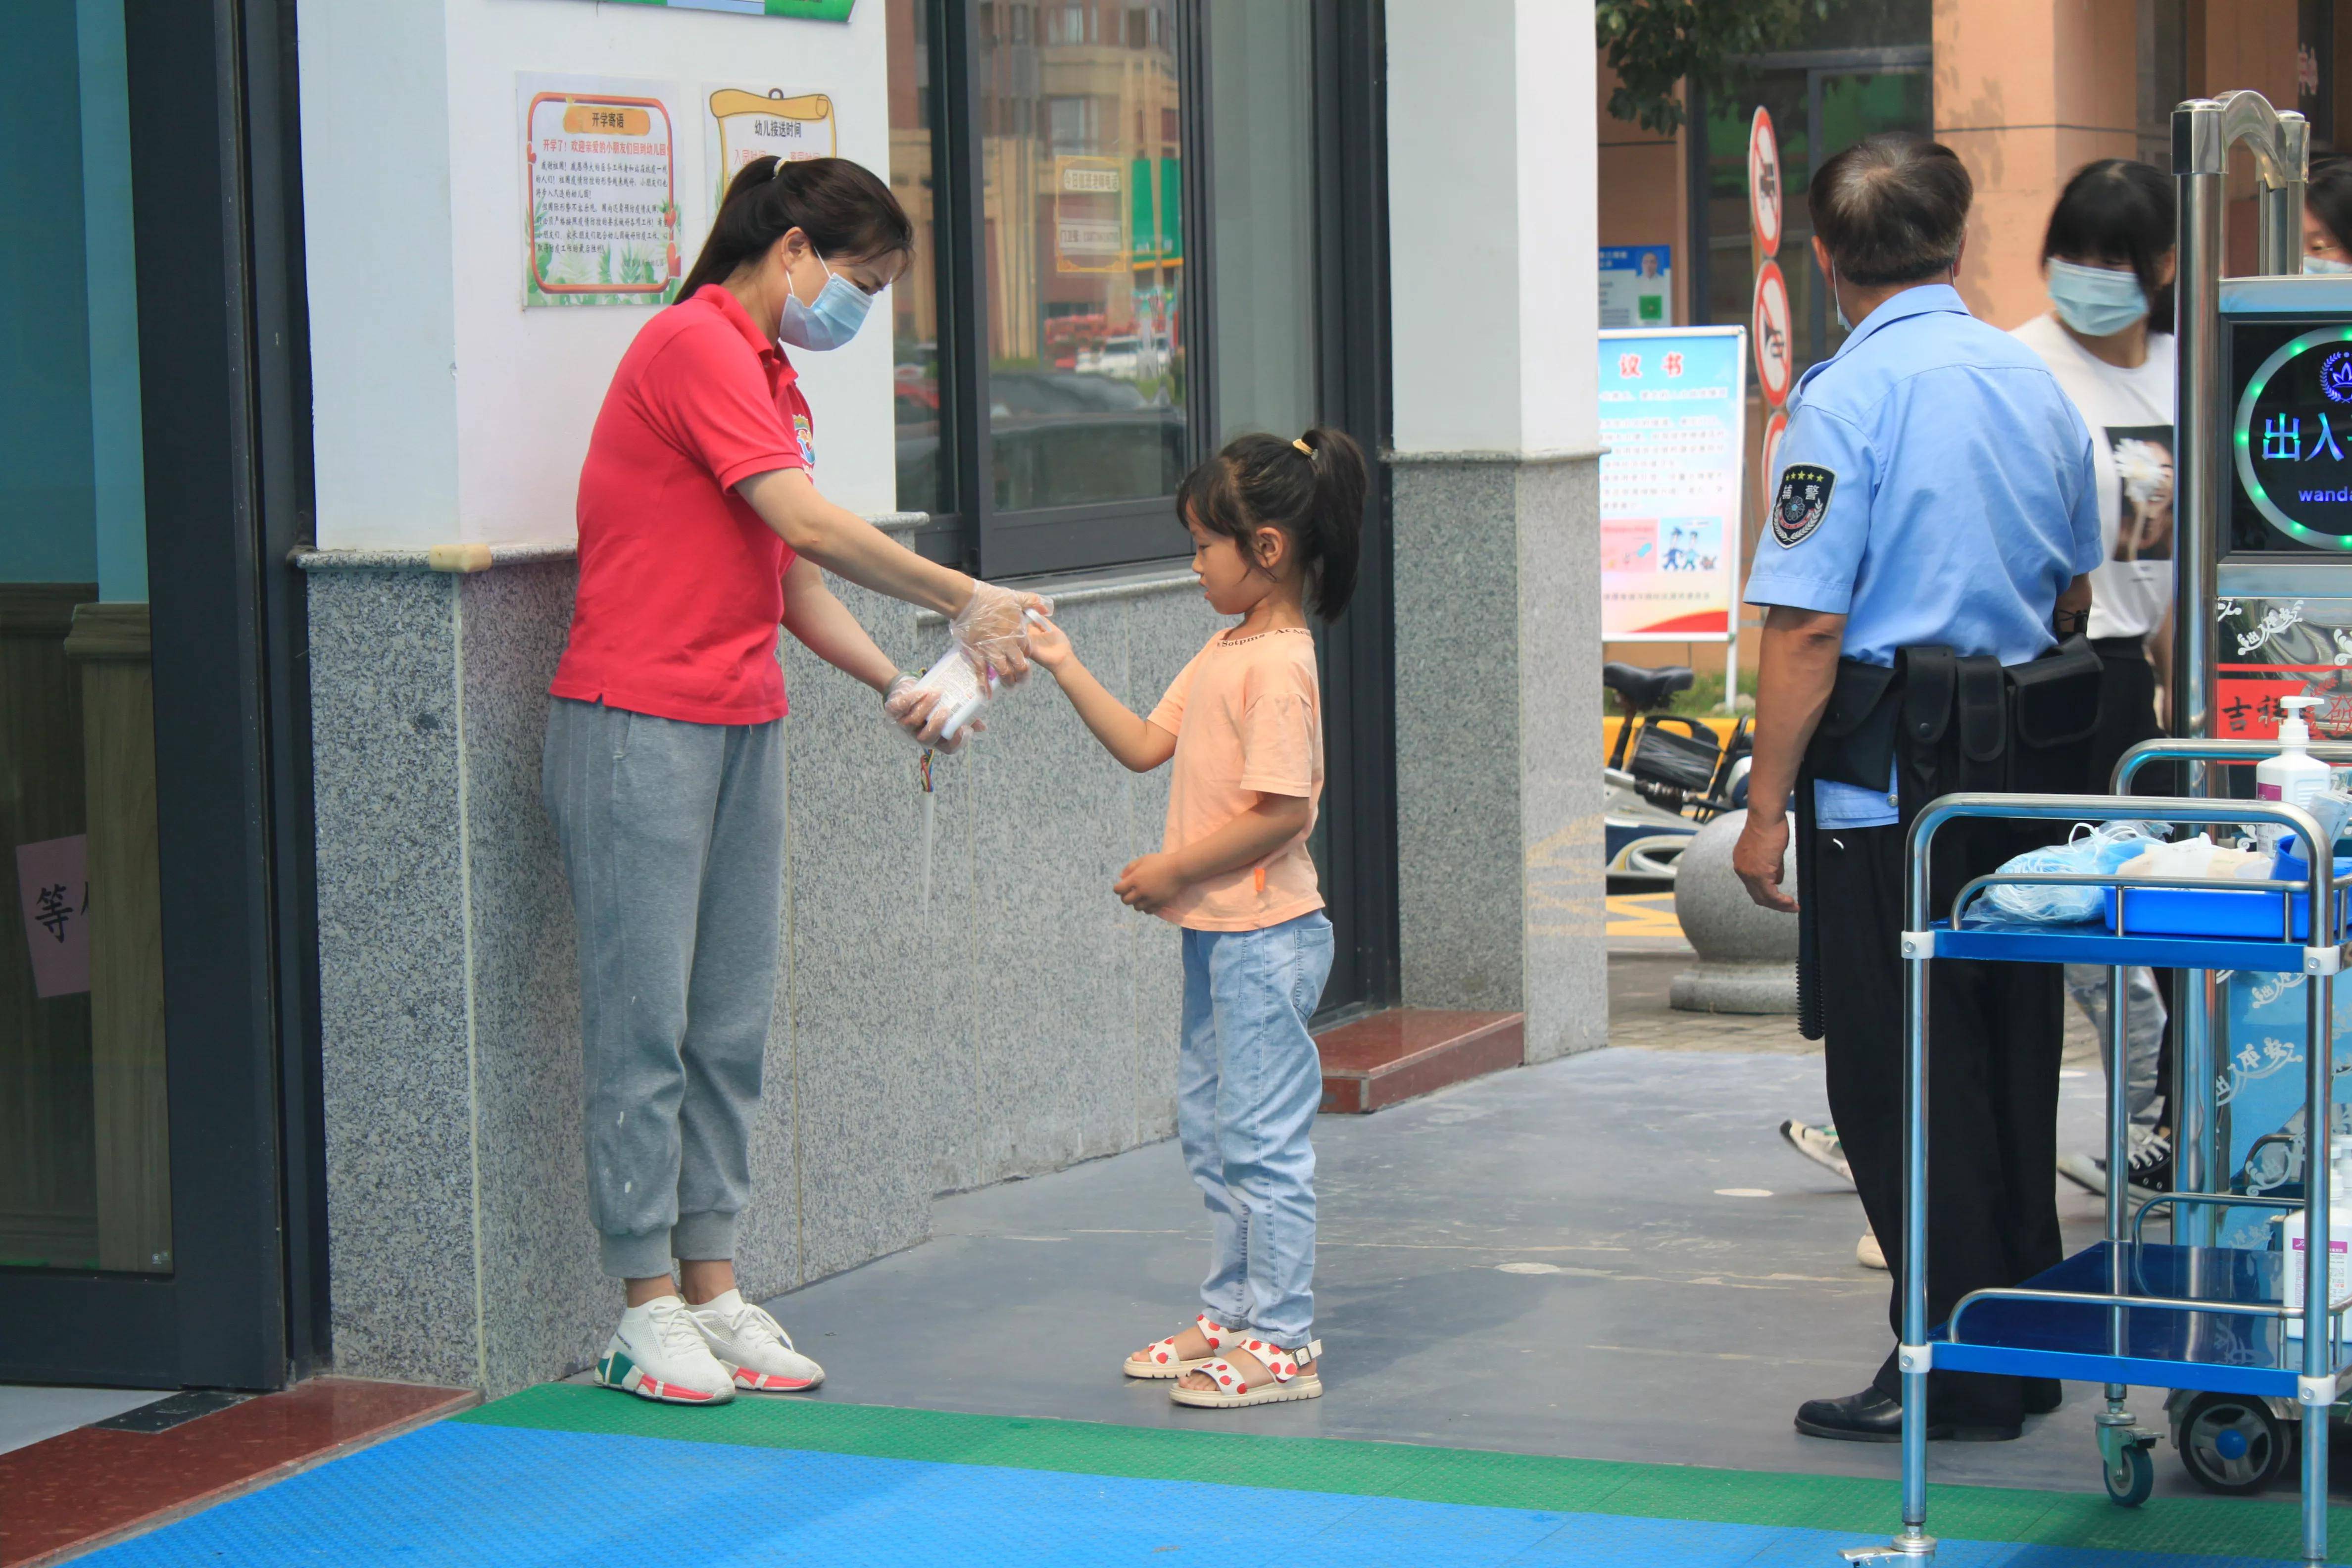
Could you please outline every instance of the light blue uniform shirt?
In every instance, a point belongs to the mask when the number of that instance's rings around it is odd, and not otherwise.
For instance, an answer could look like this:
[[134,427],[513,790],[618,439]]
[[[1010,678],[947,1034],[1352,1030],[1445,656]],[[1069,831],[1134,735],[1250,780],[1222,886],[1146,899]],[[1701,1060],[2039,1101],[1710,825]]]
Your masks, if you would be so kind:
[[[1864,319],[1832,358],[1810,369],[1793,389],[1768,515],[1744,596],[1748,603],[1846,615],[1843,655],[1884,667],[1905,647],[1933,644],[2015,665],[2053,646],[2051,624],[2058,594],[2100,563],[2101,543],[2091,435],[2039,355],[2010,335],[1970,316],[1954,288],[1927,284],[1897,292]],[[1817,784],[1816,818],[1821,827],[1884,826],[1898,820],[1891,778],[1887,794],[1823,780]]]

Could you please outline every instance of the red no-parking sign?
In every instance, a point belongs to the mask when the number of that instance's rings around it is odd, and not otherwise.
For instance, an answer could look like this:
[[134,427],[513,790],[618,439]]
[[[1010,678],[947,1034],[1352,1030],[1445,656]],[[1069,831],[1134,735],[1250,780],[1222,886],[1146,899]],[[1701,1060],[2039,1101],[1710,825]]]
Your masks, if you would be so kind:
[[1759,259],[1776,257],[1781,232],[1781,185],[1777,140],[1769,113],[1759,105],[1752,117],[1748,159],[1752,231]]
[[1792,349],[1790,304],[1785,281],[1776,261],[1767,259],[1757,274],[1751,314],[1751,335],[1759,388],[1769,407],[1779,408],[1785,403],[1792,372]]

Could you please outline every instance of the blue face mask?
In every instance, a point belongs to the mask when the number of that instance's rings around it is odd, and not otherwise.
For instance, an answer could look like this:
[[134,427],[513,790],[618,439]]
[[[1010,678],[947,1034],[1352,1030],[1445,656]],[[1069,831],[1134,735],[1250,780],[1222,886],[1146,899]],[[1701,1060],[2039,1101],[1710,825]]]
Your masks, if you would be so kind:
[[2352,261],[2306,255],[2302,259],[2302,271],[2305,274],[2340,274],[2352,273]]
[[2048,293],[2061,320],[2074,331],[2086,337],[2106,337],[2121,331],[2147,317],[2149,308],[2147,297],[2135,272],[2083,266],[2053,258],[2048,262]]
[[814,304],[804,303],[789,289],[780,321],[779,337],[789,345],[814,351],[835,350],[853,340],[871,307],[872,297],[826,266],[828,279]]

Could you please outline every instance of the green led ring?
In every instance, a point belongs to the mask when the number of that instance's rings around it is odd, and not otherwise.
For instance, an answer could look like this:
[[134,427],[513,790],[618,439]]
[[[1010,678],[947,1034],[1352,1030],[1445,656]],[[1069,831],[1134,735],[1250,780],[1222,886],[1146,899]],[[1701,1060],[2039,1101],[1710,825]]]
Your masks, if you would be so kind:
[[[2352,553],[2352,537],[2316,531],[2287,516],[2269,497],[2253,471],[2249,425],[2256,403],[2266,389],[2270,379],[2283,365],[2311,347],[2331,341],[2352,342],[2352,327],[2327,327],[2303,333],[2284,343],[2262,363],[2251,379],[2237,409],[2233,436],[2237,468],[2242,486],[2261,514],[2281,530],[2302,542]],[[2347,415],[2352,415],[2352,405],[2347,405]]]

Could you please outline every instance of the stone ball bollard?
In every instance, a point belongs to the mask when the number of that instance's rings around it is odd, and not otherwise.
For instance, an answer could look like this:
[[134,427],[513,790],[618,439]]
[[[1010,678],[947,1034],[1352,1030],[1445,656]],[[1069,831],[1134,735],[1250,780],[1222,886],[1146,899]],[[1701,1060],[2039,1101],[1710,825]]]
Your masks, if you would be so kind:
[[[1682,929],[1697,955],[1696,964],[1674,977],[1669,998],[1672,1008],[1685,1011],[1761,1015],[1797,1013],[1795,963],[1798,948],[1797,917],[1764,909],[1752,900],[1732,868],[1732,851],[1748,818],[1744,809],[1725,814],[1698,829],[1678,860],[1675,886],[1675,909]],[[1783,882],[1784,889],[1793,888],[1793,855]]]

